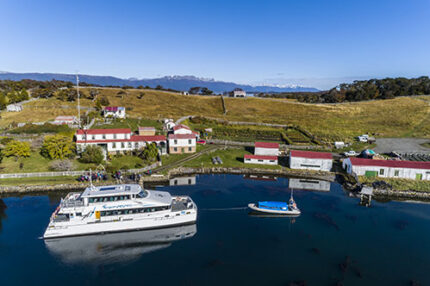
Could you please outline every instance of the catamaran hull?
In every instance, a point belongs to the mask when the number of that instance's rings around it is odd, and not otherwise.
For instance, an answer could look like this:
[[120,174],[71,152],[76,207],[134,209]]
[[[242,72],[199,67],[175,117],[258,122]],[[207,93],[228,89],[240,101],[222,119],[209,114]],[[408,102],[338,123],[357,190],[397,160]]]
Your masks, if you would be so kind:
[[280,210],[273,210],[260,208],[256,206],[256,204],[251,203],[247,205],[250,209],[256,212],[263,213],[273,214],[282,215],[287,215],[285,216],[292,215],[300,215],[301,213],[301,211],[297,209],[298,210],[288,210],[284,211]]
[[164,214],[156,217],[153,216],[145,218],[140,217],[130,218],[120,218],[114,221],[99,221],[72,225],[62,224],[60,223],[53,226],[49,225],[43,236],[44,239],[63,237],[78,236],[105,233],[110,233],[132,231],[152,229],[162,228],[183,225],[195,223],[197,219],[197,213],[196,209],[191,211],[183,211],[175,213],[173,212],[168,215]]

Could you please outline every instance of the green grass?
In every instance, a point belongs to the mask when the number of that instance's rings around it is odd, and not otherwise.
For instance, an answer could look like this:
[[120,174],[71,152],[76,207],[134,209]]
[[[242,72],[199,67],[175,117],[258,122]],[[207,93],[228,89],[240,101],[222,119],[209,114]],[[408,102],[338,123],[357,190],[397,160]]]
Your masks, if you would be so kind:
[[17,186],[22,185],[43,185],[64,184],[80,184],[77,180],[76,181],[77,177],[71,176],[57,176],[55,177],[36,177],[30,178],[8,179],[1,179],[0,182],[1,185]]
[[365,183],[371,183],[377,181],[384,181],[392,185],[392,186],[394,190],[403,191],[415,191],[430,192],[430,181],[420,180],[405,179],[395,178],[380,178],[382,177],[371,178],[360,176],[359,178],[360,182]]
[[425,143],[422,144],[420,145],[426,148],[430,148],[430,142]]
[[113,157],[109,164],[114,170],[123,169],[129,169],[140,168],[146,165],[146,163],[140,158],[136,156],[128,155],[122,155],[124,156]]
[[[161,158],[162,162],[162,166],[165,166],[174,163],[187,157],[189,157],[196,153],[188,153],[186,154],[173,154],[163,155]],[[197,144],[196,147],[196,152],[200,152],[210,147],[212,145],[205,145]]]
[[162,129],[162,124],[159,120],[143,119],[131,118],[127,118],[125,119],[115,119],[110,123],[105,123],[101,122],[94,124],[92,128],[95,129],[99,129],[120,128],[129,128],[133,131],[137,131],[139,126],[152,126],[156,128],[157,130],[161,131]]
[[[258,168],[277,169],[281,169],[281,166],[264,165],[256,164],[244,164],[243,159],[245,154],[252,154],[243,148],[226,148],[228,149],[218,150],[205,154],[184,164],[184,167],[196,167],[194,168],[203,167],[226,167],[249,168]],[[218,156],[223,160],[223,164],[219,164],[215,165],[212,162],[212,157],[215,157]]]
[[[30,157],[24,158],[20,158],[17,160],[13,157],[8,157],[3,159],[2,163],[0,163],[0,173],[21,173],[42,172],[46,172],[55,171],[48,168],[52,160],[46,158],[40,155],[39,149],[36,151],[32,151]],[[87,170],[91,168],[94,169],[97,167],[93,164],[82,163],[77,160],[72,160],[76,170]],[[23,167],[21,170],[20,165],[23,162]]]

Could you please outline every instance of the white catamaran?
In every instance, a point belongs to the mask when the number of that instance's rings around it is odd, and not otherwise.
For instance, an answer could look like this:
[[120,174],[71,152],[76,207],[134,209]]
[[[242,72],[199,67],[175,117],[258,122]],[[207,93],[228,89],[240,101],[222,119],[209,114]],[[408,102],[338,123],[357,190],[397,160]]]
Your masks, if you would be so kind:
[[51,216],[50,222],[43,236],[45,239],[50,238],[105,233],[160,228],[194,223],[197,218],[197,206],[189,196],[172,196],[167,192],[146,190],[136,184],[126,184],[97,187],[93,186],[87,187],[83,193],[69,193],[65,198],[61,200],[60,204]]

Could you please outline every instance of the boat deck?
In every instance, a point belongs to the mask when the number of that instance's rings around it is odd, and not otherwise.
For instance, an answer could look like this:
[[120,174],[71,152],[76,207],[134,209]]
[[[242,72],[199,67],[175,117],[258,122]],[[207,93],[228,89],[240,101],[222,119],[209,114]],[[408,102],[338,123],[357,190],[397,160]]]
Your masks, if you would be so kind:
[[171,211],[174,212],[185,210],[193,208],[193,205],[191,201],[187,199],[183,199],[179,200],[174,199],[172,202],[172,204]]

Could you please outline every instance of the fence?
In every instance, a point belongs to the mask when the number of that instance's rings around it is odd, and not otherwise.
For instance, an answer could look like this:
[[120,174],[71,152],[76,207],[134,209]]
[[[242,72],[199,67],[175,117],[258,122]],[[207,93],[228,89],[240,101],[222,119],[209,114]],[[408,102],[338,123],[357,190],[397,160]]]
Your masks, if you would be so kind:
[[[67,176],[77,176],[84,175],[88,174],[89,170],[86,170],[82,171],[71,171],[53,172],[49,172],[27,173],[18,173],[0,174],[0,179],[20,178],[41,177],[46,177]],[[149,166],[143,167],[145,168],[135,169],[123,170],[124,173],[141,173],[155,168],[161,165],[160,161],[155,163]],[[104,173],[104,171],[101,172]]]

